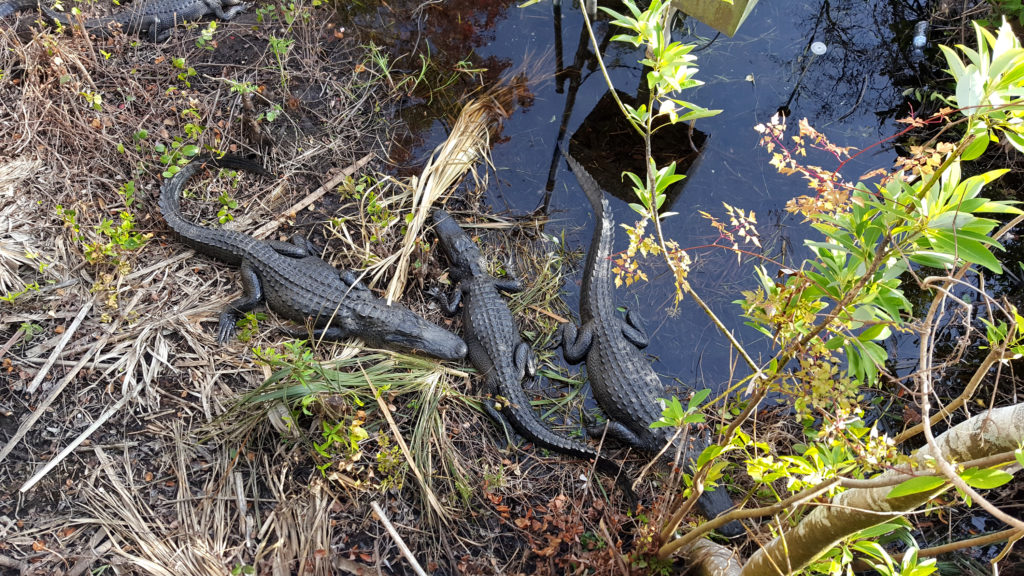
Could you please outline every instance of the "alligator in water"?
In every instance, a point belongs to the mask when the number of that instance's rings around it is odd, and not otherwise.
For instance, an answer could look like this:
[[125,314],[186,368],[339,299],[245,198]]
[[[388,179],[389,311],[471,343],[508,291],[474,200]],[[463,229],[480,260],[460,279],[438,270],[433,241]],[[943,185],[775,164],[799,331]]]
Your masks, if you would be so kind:
[[477,245],[450,215],[442,209],[433,213],[434,232],[450,262],[449,274],[456,287],[451,299],[438,292],[433,294],[446,312],[454,316],[461,302],[463,313],[464,339],[468,347],[468,358],[483,378],[484,410],[507,435],[509,427],[537,446],[573,457],[596,461],[599,470],[620,479],[619,484],[628,496],[633,496],[626,477],[621,475],[621,467],[585,445],[556,434],[545,426],[532,410],[522,386],[525,377],[535,378],[535,364],[532,350],[522,339],[511,314],[499,291],[514,292],[522,289],[518,281],[494,279],[487,271],[486,262]]
[[399,304],[390,305],[375,296],[348,271],[340,271],[315,255],[313,248],[304,238],[298,237],[291,242],[261,240],[236,231],[204,227],[186,220],[181,212],[180,197],[188,180],[206,165],[268,174],[257,162],[244,157],[227,155],[220,157],[204,155],[184,166],[162,186],[159,202],[161,211],[170,228],[195,250],[241,268],[243,296],[231,302],[219,318],[218,342],[224,343],[233,335],[238,316],[252,310],[263,300],[276,313],[290,320],[309,323],[312,337],[336,340],[357,336],[370,345],[404,349],[448,360],[460,359],[466,355],[467,346],[459,337],[427,321]]
[[[187,22],[197,21],[208,15],[213,15],[224,20],[231,20],[245,9],[246,5],[239,0],[140,0],[126,10],[110,16],[87,19],[81,22],[83,29],[89,34],[99,37],[107,37],[119,28],[126,33],[145,37],[154,42],[162,42],[168,38],[174,26]],[[55,11],[44,3],[30,0],[8,0],[0,4],[0,18],[15,12],[39,8],[50,21],[69,27],[78,26],[79,20],[73,16]]]
[[[606,428],[608,437],[649,454],[656,454],[671,441],[675,430],[670,427],[651,428],[650,424],[661,418],[663,407],[659,399],[668,399],[670,394],[641,350],[648,345],[648,338],[637,316],[628,312],[624,320],[617,314],[613,292],[613,277],[611,268],[615,223],[609,202],[598,184],[564,149],[563,154],[580,183],[594,210],[596,227],[586,260],[580,297],[580,328],[571,323],[562,324],[562,345],[565,361],[574,364],[586,359],[587,376],[596,400],[608,418],[607,424],[589,428],[591,435],[600,435]],[[705,491],[698,500],[698,504],[709,518],[713,518],[734,506],[723,487],[713,491]],[[676,444],[674,448],[681,448],[682,462],[693,462],[708,444],[706,436],[691,431],[683,445]],[[744,528],[737,522],[731,522],[721,529],[722,533],[730,536],[742,533]]]

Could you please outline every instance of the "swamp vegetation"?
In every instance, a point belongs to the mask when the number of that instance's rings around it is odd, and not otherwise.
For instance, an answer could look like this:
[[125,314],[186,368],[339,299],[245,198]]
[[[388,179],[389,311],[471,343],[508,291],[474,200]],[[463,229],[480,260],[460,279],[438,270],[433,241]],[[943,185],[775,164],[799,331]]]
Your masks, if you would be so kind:
[[[379,26],[357,35],[345,22],[389,22],[399,8],[357,3],[333,6],[316,1],[257,5],[232,22],[191,23],[156,45],[120,33],[104,41],[39,26],[28,13],[0,28],[0,504],[0,572],[16,574],[676,574],[687,567],[708,574],[930,574],[1021,570],[1020,470],[1024,463],[1024,406],[1015,372],[1024,349],[1018,301],[994,295],[993,286],[1018,284],[1024,268],[1007,257],[1024,219],[1014,189],[1024,144],[1024,48],[999,13],[972,7],[988,26],[966,24],[963,42],[935,50],[943,82],[917,95],[895,141],[905,151],[892,167],[853,179],[842,171],[860,154],[805,121],[782,114],[754,126],[773,169],[809,185],[784,208],[802,220],[806,258],[785,262],[762,250],[757,214],[740,204],[703,212],[718,251],[727,252],[754,283],[730,296],[749,330],[733,331],[689,280],[701,256],[673,239],[664,225],[686,208],[668,201],[685,170],[658,155],[658,132],[689,123],[692,133],[716,113],[689,96],[700,83],[695,46],[673,40],[669,4],[603,6],[613,42],[639,49],[645,90],[634,100],[620,98],[589,17],[583,41],[623,119],[643,144],[642,168],[624,176],[634,214],[620,213],[629,243],[615,257],[618,284],[637,287],[658,273],[672,284],[674,307],[699,307],[713,320],[734,361],[722,391],[687,381],[654,425],[712,432],[713,442],[694,464],[662,472],[646,458],[598,441],[602,453],[627,462],[640,502],[630,503],[586,462],[570,461],[499,436],[481,411],[469,366],[344,344],[284,337],[273,313],[255,312],[238,323],[239,343],[215,344],[217,314],[236,291],[238,271],[184,250],[155,214],[158,185],[201,151],[257,153],[278,178],[208,172],[182,203],[193,220],[278,240],[299,233],[316,242],[333,265],[358,270],[369,287],[456,331],[425,295],[449,281],[426,222],[432,207],[447,206],[477,237],[498,276],[512,271],[528,284],[509,304],[540,358],[548,390],[529,390],[539,415],[567,435],[598,413],[589,402],[584,374],[568,370],[549,348],[559,323],[571,318],[572,269],[579,260],[545,214],[509,218],[487,207],[488,153],[506,118],[533,97],[527,73],[496,77],[502,67],[393,52],[372,43]],[[453,111],[443,140],[413,177],[408,177],[415,113],[434,106]],[[738,506],[715,520],[702,518],[692,508],[701,490],[727,490]],[[742,521],[747,534],[729,541],[712,533],[731,519]],[[980,535],[951,525],[954,515],[984,518]],[[428,3],[409,11],[435,27]],[[967,365],[968,378],[947,377]]]

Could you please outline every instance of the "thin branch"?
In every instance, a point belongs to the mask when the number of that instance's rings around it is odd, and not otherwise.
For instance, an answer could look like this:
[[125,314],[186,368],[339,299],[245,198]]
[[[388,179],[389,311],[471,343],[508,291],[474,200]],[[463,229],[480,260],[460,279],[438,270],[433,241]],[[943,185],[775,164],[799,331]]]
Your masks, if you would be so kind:
[[[1007,529],[1002,531],[997,532],[964,540],[957,541],[934,547],[920,549],[916,552],[918,557],[931,557],[949,553],[968,548],[980,547],[1014,539],[1019,539],[1024,537],[1024,530],[1016,529]],[[895,562],[901,562],[906,553],[893,554],[892,557]]]
[[[1005,351],[1001,348],[992,348],[979,365],[969,382],[958,397],[944,406],[929,419],[929,424],[934,425],[951,414],[972,398],[993,364],[1003,359]],[[902,444],[908,439],[920,433],[924,428],[924,421],[896,435],[894,440],[897,445]]]
[[658,551],[658,557],[664,560],[674,553],[705,534],[726,524],[730,521],[769,516],[816,498],[839,484],[840,479],[832,478],[817,485],[805,489],[773,505],[754,509],[733,510],[699,526],[690,532],[677,539],[663,545]]

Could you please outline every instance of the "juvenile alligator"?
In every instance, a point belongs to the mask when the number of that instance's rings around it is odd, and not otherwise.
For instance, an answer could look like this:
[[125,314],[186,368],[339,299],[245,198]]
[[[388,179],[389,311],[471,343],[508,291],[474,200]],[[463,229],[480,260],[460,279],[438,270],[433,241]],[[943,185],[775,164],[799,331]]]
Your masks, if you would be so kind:
[[186,165],[163,185],[159,200],[160,209],[169,227],[181,237],[185,243],[199,252],[241,267],[243,296],[231,302],[219,316],[218,342],[224,343],[233,335],[238,315],[251,311],[262,301],[281,316],[297,322],[308,322],[313,337],[334,340],[357,336],[371,346],[394,347],[419,352],[441,359],[454,360],[465,357],[467,346],[459,337],[427,321],[399,304],[388,305],[375,296],[348,271],[340,271],[316,256],[311,245],[299,236],[291,242],[264,241],[236,231],[204,227],[184,219],[180,206],[180,196],[187,181],[206,164],[267,174],[259,164],[247,158],[228,155],[218,158],[204,154]]
[[507,435],[510,423],[514,430],[537,446],[573,457],[596,461],[598,469],[620,480],[619,485],[631,498],[632,492],[618,465],[585,445],[556,434],[545,426],[532,410],[522,386],[525,377],[535,378],[535,361],[532,350],[521,338],[510,311],[498,291],[514,292],[522,289],[518,281],[494,279],[488,274],[484,258],[476,244],[451,216],[443,210],[436,210],[433,215],[434,231],[450,263],[449,274],[455,284],[455,291],[450,299],[439,293],[434,294],[446,312],[453,316],[461,302],[463,309],[464,338],[467,344],[469,360],[484,378],[484,410]]
[[[154,43],[166,40],[175,26],[187,22],[197,21],[208,15],[213,15],[224,20],[231,20],[247,7],[241,0],[138,0],[127,9],[111,16],[87,19],[81,24],[86,33],[102,38],[110,36],[118,27],[126,33],[147,37]],[[41,2],[40,9],[47,18],[64,26],[76,26],[80,23],[77,18],[54,10]],[[27,0],[10,0],[14,2],[23,3]]]
[[[674,432],[670,427],[650,428],[650,424],[661,418],[663,408],[659,398],[667,399],[670,395],[649,361],[641,351],[650,342],[636,314],[627,313],[624,321],[616,312],[611,265],[615,225],[610,205],[599,185],[564,149],[563,153],[592,205],[596,219],[596,226],[586,260],[580,297],[580,328],[571,323],[562,324],[562,347],[566,361],[575,365],[586,358],[587,376],[596,400],[607,416],[607,436],[624,444],[649,454],[657,453],[671,441]],[[704,492],[697,501],[707,517],[714,518],[734,505],[723,488]],[[691,431],[687,444],[672,447],[666,452],[671,458],[681,447],[682,462],[693,462],[708,444],[706,436]],[[729,536],[743,533],[742,525],[731,522],[720,530]],[[592,435],[600,435],[605,429],[604,424],[587,430]]]

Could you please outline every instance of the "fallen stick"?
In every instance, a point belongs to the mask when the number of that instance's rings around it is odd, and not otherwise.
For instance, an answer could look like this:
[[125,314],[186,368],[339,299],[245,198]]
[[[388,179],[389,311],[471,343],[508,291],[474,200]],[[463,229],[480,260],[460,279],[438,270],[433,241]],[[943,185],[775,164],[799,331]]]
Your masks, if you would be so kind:
[[13,345],[16,341],[20,339],[24,333],[24,329],[19,328],[6,344],[2,347],[0,347],[0,359],[3,359],[8,351]]
[[103,342],[96,342],[79,360],[51,392],[35,409],[32,413],[20,426],[4,447],[0,451],[0,461],[1,463],[34,425],[37,420],[45,413],[47,408],[52,404],[79,372],[101,346]]
[[271,233],[279,227],[281,223],[294,214],[307,207],[333,189],[347,178],[352,176],[355,172],[365,166],[374,157],[373,153],[369,153],[350,165],[329,181],[304,198],[285,210],[282,215],[265,224],[252,232],[253,237],[263,238]]
[[28,564],[0,554],[0,567],[9,568],[14,569],[19,571],[19,573],[23,573],[27,570]]
[[66,330],[52,352],[49,358],[26,389],[26,393],[33,394],[38,388],[42,381],[48,373],[53,364],[66,346],[74,333],[80,325],[93,305],[93,300],[87,301],[73,321],[71,326]]
[[395,542],[402,554],[410,564],[416,574],[420,576],[428,576],[418,562],[397,531],[387,518],[384,511],[376,501],[372,501],[371,504],[375,514],[384,526]]
[[124,396],[114,405],[101,414],[99,418],[55,457],[46,464],[19,489],[21,493],[27,492],[47,474],[51,470],[72,452],[93,433],[99,428],[111,417],[123,407],[130,399],[134,398],[142,387],[142,383],[138,383],[132,391]]

